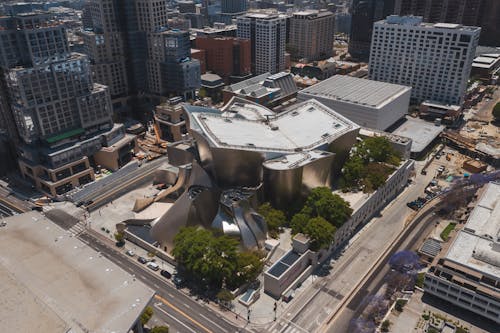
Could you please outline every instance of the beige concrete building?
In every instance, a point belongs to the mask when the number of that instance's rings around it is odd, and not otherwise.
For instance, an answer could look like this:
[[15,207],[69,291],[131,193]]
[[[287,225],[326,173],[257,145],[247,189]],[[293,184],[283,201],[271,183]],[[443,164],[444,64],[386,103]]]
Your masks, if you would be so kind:
[[179,99],[177,98],[173,98],[168,101],[156,107],[155,111],[154,120],[156,124],[159,137],[163,140],[171,142],[174,142],[183,140],[183,135],[186,135],[188,131],[188,125],[185,119],[184,111]]
[[290,21],[290,41],[289,43],[292,59],[300,59],[304,58],[310,61],[325,59],[331,57],[333,53],[334,31],[334,14],[328,11],[308,10],[294,13]]
[[77,186],[80,186],[95,180],[93,168],[90,166],[88,157],[84,156],[80,159],[64,165],[58,168],[52,168],[39,164],[31,164],[26,160],[19,160],[19,165],[21,173],[25,178],[30,178],[37,188],[53,197],[60,195]]

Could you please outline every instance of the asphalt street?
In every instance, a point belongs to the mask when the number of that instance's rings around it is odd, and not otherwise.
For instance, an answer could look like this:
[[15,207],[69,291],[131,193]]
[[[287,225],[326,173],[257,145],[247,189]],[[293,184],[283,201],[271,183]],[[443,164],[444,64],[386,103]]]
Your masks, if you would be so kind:
[[161,319],[171,325],[172,332],[211,333],[225,333],[248,332],[248,331],[234,325],[217,313],[189,296],[186,295],[175,287],[172,282],[168,281],[162,277],[151,272],[143,265],[128,257],[123,253],[112,247],[103,240],[87,232],[79,234],[79,238],[104,256],[118,265],[144,283],[156,291],[156,294],[153,305],[156,314]]
[[[422,195],[425,187],[432,178],[433,172],[429,172],[427,176],[418,175],[417,181],[406,189],[381,212],[381,216],[374,218],[363,231],[358,234],[341,256],[332,261],[332,268],[324,277],[316,277],[314,282],[299,294],[285,310],[276,323],[267,326],[267,332],[280,333],[316,332],[328,319],[342,303],[354,290],[382,254],[389,244],[395,240],[400,232],[405,228],[406,219],[412,211],[407,207],[406,203]],[[335,332],[347,332],[340,330],[335,330]]]
[[381,288],[385,282],[385,276],[390,270],[388,262],[394,253],[404,250],[413,250],[427,236],[432,229],[436,220],[433,209],[431,209],[423,215],[417,218],[416,227],[407,229],[404,234],[391,250],[387,254],[374,270],[365,282],[357,290],[354,296],[348,304],[330,324],[327,333],[348,332],[350,323],[353,319],[359,317],[365,308],[366,304],[364,300],[368,299],[377,293]]

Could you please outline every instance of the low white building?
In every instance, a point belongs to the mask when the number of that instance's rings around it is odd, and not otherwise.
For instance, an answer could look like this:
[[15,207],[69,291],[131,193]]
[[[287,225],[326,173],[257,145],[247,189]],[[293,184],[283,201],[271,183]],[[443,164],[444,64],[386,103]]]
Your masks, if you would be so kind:
[[330,78],[303,90],[298,93],[298,101],[304,101],[310,99],[315,99],[326,105],[347,118],[361,126],[381,130],[385,130],[403,117],[408,111],[411,93],[411,87],[389,83],[381,82],[342,75],[336,75]]
[[440,298],[460,307],[494,321],[500,324],[500,183],[489,183],[485,187],[476,205],[463,229],[459,231],[453,242],[444,256],[436,258],[434,264],[425,276],[424,285],[425,292]]

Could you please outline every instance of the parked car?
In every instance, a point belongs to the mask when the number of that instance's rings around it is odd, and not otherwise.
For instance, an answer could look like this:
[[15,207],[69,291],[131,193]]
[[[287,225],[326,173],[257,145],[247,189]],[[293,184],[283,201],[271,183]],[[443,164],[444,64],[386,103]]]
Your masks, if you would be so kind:
[[133,257],[135,256],[135,252],[132,250],[127,250],[126,253],[128,256]]
[[149,262],[147,265],[147,267],[155,271],[158,271],[160,269],[159,265],[154,262]]
[[170,279],[172,276],[172,274],[165,270],[161,270],[160,273],[162,276],[168,279]]
[[184,282],[182,278],[176,275],[173,279],[173,281],[177,288],[179,288],[183,283]]
[[142,264],[145,264],[149,262],[149,260],[141,256],[139,256],[137,260]]

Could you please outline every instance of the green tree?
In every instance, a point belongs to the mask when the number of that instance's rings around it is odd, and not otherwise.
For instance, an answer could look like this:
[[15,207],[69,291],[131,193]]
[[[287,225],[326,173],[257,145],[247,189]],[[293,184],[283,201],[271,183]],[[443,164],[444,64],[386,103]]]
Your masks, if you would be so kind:
[[219,288],[226,284],[236,287],[241,284],[255,279],[262,270],[263,265],[257,252],[237,252],[239,242],[235,239],[225,235],[219,236],[215,236],[211,231],[193,227],[187,227],[181,229],[174,239],[174,248],[172,252],[176,260],[185,272],[200,282],[206,283],[207,287]]
[[365,186],[367,181],[371,184],[369,189],[365,189],[365,192],[370,192],[377,189],[384,184],[388,176],[392,171],[393,169],[384,164],[378,163],[369,163],[365,168],[363,173]]
[[317,251],[321,249],[326,248],[332,243],[336,228],[322,217],[316,217],[311,219],[310,219],[304,228],[304,233],[310,237],[311,241],[311,250]]
[[237,249],[238,243],[235,239],[225,236],[215,237],[211,231],[193,227],[181,228],[181,231],[174,237],[174,248],[172,252],[178,263],[197,279],[205,281],[210,286],[220,287],[226,279],[232,275],[236,268]]
[[236,262],[236,274],[233,274],[232,279],[229,280],[231,286],[235,287],[255,280],[263,269],[264,263],[256,252],[250,251],[246,251],[238,254]]
[[148,332],[153,333],[169,333],[169,328],[166,326],[155,326]]
[[114,235],[115,240],[119,243],[122,243],[124,240],[124,236],[123,232],[115,232]]
[[365,166],[364,165],[363,159],[358,156],[354,156],[348,159],[344,165],[342,170],[344,182],[345,187],[353,187],[359,185],[359,182],[362,178],[364,171]]
[[322,217],[333,225],[338,228],[341,226],[348,220],[352,213],[349,203],[336,194],[333,194],[328,187],[317,187],[312,190],[307,199],[301,213],[305,214],[310,217]]
[[234,296],[229,290],[225,289],[221,289],[217,294],[216,296],[219,301],[219,306],[222,308],[230,308],[230,306],[233,299],[234,301]]
[[285,215],[283,211],[273,208],[269,203],[265,203],[257,208],[257,212],[264,217],[267,224],[268,229],[271,236],[276,238],[277,235],[281,228],[286,225],[287,220]]
[[496,104],[493,109],[493,115],[496,121],[500,121],[500,102],[496,103]]
[[153,309],[151,306],[147,306],[142,314],[141,313],[140,319],[141,323],[143,326],[147,324],[153,315],[154,313]]
[[395,151],[392,147],[390,141],[385,137],[381,136],[379,137],[369,137],[358,143],[354,147],[354,152],[353,156],[361,158],[365,164],[372,162],[388,162],[391,157],[399,157],[399,153]]
[[301,213],[296,213],[292,218],[290,225],[293,234],[295,234],[303,232],[304,228],[307,224],[310,219],[310,218],[307,214]]
[[401,312],[402,312],[405,305],[406,305],[407,301],[403,299],[398,299],[395,304],[395,307],[396,311]]
[[384,332],[389,332],[390,327],[392,323],[388,320],[386,320],[382,322],[381,327],[381,331]]

